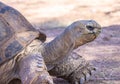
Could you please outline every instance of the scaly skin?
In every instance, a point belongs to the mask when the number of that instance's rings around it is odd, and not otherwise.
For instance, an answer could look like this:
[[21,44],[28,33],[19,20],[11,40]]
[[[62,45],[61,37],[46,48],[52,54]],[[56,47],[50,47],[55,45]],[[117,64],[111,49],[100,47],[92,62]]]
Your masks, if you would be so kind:
[[95,68],[91,65],[81,56],[74,52],[71,53],[62,60],[59,60],[55,65],[54,63],[54,68],[53,68],[50,70],[49,71],[50,75],[52,75],[63,78],[69,81],[70,83],[75,84],[80,84],[78,83],[82,84],[87,81],[88,81],[90,77],[93,73],[95,70]]
[[[101,28],[101,26],[96,22],[92,20],[83,20],[81,21],[77,21],[73,23],[65,29],[65,31],[54,39],[54,40],[44,45],[43,49],[41,51],[47,66],[48,66],[48,70],[50,70],[49,72],[53,75],[55,75],[59,77],[62,77],[68,80],[73,84],[83,84],[84,82],[88,80],[87,76],[92,74],[90,73],[95,70],[90,64],[85,61],[84,60],[82,67],[81,65],[83,60],[82,58],[78,58],[78,60],[74,59],[71,58],[72,54],[73,54],[72,51],[80,46],[92,41],[99,35]],[[84,76],[82,76],[83,74],[81,73],[85,72]],[[74,79],[71,81],[69,80]],[[86,63],[88,64],[83,64]],[[85,68],[80,68],[83,67]],[[88,70],[86,69],[89,68]],[[86,77],[86,80],[85,79]]]
[[28,47],[24,49],[23,54],[25,55],[21,55],[24,57],[20,57],[19,66],[20,68],[19,75],[22,82],[22,84],[53,84],[53,82],[52,78],[47,71],[47,69],[43,58],[41,54],[41,53],[38,52],[39,49],[38,46],[40,47],[42,44],[39,40],[34,40]]

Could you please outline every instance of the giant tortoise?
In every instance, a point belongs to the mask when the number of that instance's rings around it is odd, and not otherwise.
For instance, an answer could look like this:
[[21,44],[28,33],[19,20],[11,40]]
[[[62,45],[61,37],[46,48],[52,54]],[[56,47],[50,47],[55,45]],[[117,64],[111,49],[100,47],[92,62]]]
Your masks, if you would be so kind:
[[6,5],[1,2],[0,3],[0,52],[0,84],[54,84],[53,81],[52,77],[50,75],[66,79],[67,80],[72,84],[82,84],[89,79],[89,77],[94,69],[88,62],[76,53],[72,51],[80,46],[92,41],[99,35],[101,28],[101,27],[96,21],[92,20],[84,20],[76,21],[74,22],[65,29],[64,32],[59,35],[53,40],[50,42],[45,42],[46,38],[46,36],[44,33],[40,32],[34,28],[33,27],[19,12],[11,7]]

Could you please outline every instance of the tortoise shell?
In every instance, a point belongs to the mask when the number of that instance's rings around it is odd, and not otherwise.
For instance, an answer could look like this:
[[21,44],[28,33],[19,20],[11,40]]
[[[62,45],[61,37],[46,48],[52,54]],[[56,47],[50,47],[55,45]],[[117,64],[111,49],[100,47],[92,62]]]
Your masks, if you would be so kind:
[[38,31],[34,29],[32,25],[25,19],[23,15],[22,15],[16,10],[11,7],[8,6],[0,2],[0,52],[1,50],[0,57],[0,64],[1,64],[17,55],[20,52],[29,44],[34,40],[34,39],[39,38],[42,42],[46,40],[46,35],[41,32]]

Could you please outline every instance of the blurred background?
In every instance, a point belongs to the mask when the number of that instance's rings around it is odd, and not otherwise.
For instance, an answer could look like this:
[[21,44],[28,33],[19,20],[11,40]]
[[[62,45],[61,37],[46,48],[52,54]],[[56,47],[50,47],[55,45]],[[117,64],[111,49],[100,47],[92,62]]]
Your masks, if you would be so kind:
[[[105,26],[111,24],[119,24],[120,16],[120,0],[48,0],[50,1],[46,0],[3,0],[1,1],[15,8],[21,12],[30,22],[35,24],[38,23],[38,24],[41,23],[48,22],[48,25],[51,26],[60,26],[60,24],[67,25],[74,21],[82,19],[93,19],[97,21],[103,26]],[[57,22],[54,22],[55,21]]]
[[[66,26],[77,20],[88,19],[93,19],[97,21],[102,27],[102,30],[100,35],[96,40],[92,42],[82,46],[74,51],[75,52],[76,52],[82,56],[97,68],[97,69],[96,73],[92,76],[90,81],[87,83],[85,84],[120,84],[120,0],[10,0],[0,0],[3,2],[8,5],[13,7],[23,14],[28,20],[30,22],[31,22],[34,27],[39,30],[44,32],[47,36],[47,41],[49,41],[56,37],[55,36],[59,34],[64,30]],[[67,84],[67,82],[59,80],[55,79],[61,83],[59,84]]]

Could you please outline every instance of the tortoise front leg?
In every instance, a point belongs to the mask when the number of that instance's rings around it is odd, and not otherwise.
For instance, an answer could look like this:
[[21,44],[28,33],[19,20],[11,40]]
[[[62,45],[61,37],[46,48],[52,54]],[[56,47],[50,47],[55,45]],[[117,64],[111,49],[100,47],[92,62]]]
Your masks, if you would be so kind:
[[52,79],[47,71],[47,69],[44,62],[43,57],[39,54],[28,54],[28,55],[23,57],[20,61],[19,66],[20,66],[20,70],[19,74],[22,82],[22,84],[53,84],[53,80]]
[[96,69],[90,64],[81,56],[74,52],[71,53],[63,59],[62,59],[55,63],[50,65],[46,65],[48,66],[46,67],[53,66],[53,68],[49,70],[50,75],[51,75],[63,78],[67,80],[72,84],[83,84],[87,81],[88,81],[91,76]]

